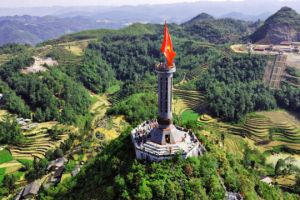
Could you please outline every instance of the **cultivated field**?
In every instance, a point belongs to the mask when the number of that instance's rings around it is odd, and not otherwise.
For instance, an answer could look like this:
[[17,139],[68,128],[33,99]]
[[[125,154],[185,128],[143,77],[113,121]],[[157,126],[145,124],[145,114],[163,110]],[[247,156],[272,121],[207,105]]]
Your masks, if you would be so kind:
[[179,101],[182,105],[178,108],[177,109],[174,105],[175,113],[181,113],[185,110],[187,109],[191,109],[194,111],[199,112],[202,107],[204,104],[204,97],[199,91],[189,90],[173,89],[173,93],[175,97],[174,103],[175,102],[176,104],[176,98],[181,99],[181,101]]
[[0,57],[0,65],[6,63],[7,62],[11,59],[12,59],[13,56],[9,54],[1,54]]
[[61,46],[65,48],[65,49],[69,51],[76,56],[82,56],[84,52],[84,48],[85,50],[87,46],[90,41],[91,40],[79,40],[81,41],[77,41],[64,43],[59,44],[59,46]]
[[40,158],[44,158],[45,154],[48,150],[54,149],[60,146],[61,143],[65,141],[68,137],[69,130],[63,134],[59,136],[59,139],[57,140],[52,139],[48,133],[47,134],[47,130],[52,128],[53,127],[58,123],[55,122],[44,122],[46,123],[41,123],[35,128],[34,129],[24,133],[25,138],[26,138],[24,143],[20,145],[12,146],[8,147],[14,159],[26,159],[31,160],[35,157]]

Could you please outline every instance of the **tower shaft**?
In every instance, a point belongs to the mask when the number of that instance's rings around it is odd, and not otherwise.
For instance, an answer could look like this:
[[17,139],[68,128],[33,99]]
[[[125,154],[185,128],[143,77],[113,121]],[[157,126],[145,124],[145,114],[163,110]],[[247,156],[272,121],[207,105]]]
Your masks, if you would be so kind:
[[173,78],[173,74],[176,70],[175,67],[174,67],[170,69],[165,67],[163,67],[156,70],[158,74],[158,121],[160,128],[165,128],[172,124],[172,96]]

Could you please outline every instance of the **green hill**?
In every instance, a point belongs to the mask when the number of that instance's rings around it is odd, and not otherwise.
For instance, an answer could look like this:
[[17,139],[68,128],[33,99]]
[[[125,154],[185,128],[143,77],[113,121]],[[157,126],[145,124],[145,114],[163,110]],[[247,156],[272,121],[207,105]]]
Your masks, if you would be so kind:
[[287,7],[283,7],[276,13],[267,19],[261,27],[250,36],[251,40],[254,42],[261,43],[274,44],[278,44],[283,41],[300,41],[300,16],[296,11],[292,9]]
[[183,24],[182,25],[187,34],[198,39],[203,39],[213,43],[221,43],[234,42],[241,41],[245,37],[253,32],[254,30],[253,24],[244,21],[227,18],[221,19],[216,19],[209,15],[204,13],[203,13],[188,21]]

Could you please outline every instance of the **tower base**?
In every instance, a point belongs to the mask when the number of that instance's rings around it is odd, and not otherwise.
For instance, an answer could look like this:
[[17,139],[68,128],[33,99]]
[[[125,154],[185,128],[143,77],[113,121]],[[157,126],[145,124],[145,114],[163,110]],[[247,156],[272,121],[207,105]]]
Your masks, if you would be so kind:
[[188,157],[200,156],[206,151],[204,146],[203,146],[192,132],[184,128],[178,127],[171,125],[165,129],[160,128],[155,120],[150,121],[146,121],[131,131],[131,135],[132,141],[135,148],[136,158],[149,161],[156,162],[172,158],[176,155],[180,154],[184,160]]

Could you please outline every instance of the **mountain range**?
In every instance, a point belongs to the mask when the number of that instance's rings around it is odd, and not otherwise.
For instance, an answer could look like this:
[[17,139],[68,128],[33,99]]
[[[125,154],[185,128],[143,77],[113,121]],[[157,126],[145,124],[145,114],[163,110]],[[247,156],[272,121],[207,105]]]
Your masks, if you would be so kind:
[[34,45],[48,39],[52,38],[56,38],[62,35],[83,30],[91,29],[104,28],[116,28],[122,26],[118,23],[108,23],[105,21],[97,21],[90,19],[86,17],[72,17],[64,18],[52,16],[46,16],[42,17],[23,15],[25,16],[14,16],[0,17],[0,44],[11,43],[25,43],[29,44]]
[[[19,16],[10,16],[0,17],[0,45],[8,43],[25,43],[35,45],[46,40],[58,38],[63,35],[85,30],[98,29],[116,29],[124,27],[137,22],[144,23],[159,24],[164,18],[168,18],[157,13],[156,15],[150,12],[145,14],[142,9],[135,12],[139,15],[134,16],[127,13],[126,9],[121,13],[117,9],[108,11],[109,13],[100,15],[78,16],[63,17],[51,16],[31,16],[27,15]],[[278,43],[285,40],[300,41],[299,14],[294,10],[288,7],[284,7],[270,17],[265,22],[259,21],[253,22],[245,20],[232,19],[240,13],[233,13],[223,16],[226,18],[217,18],[211,15],[204,13],[200,14],[195,17],[188,19],[181,23],[182,18],[170,18],[170,22],[175,22],[179,29],[183,29],[194,38],[208,40],[209,42],[220,43],[244,41],[249,41],[267,43]],[[108,19],[104,16],[113,16]],[[246,19],[247,15],[242,15]],[[150,16],[156,16],[151,18]]]

